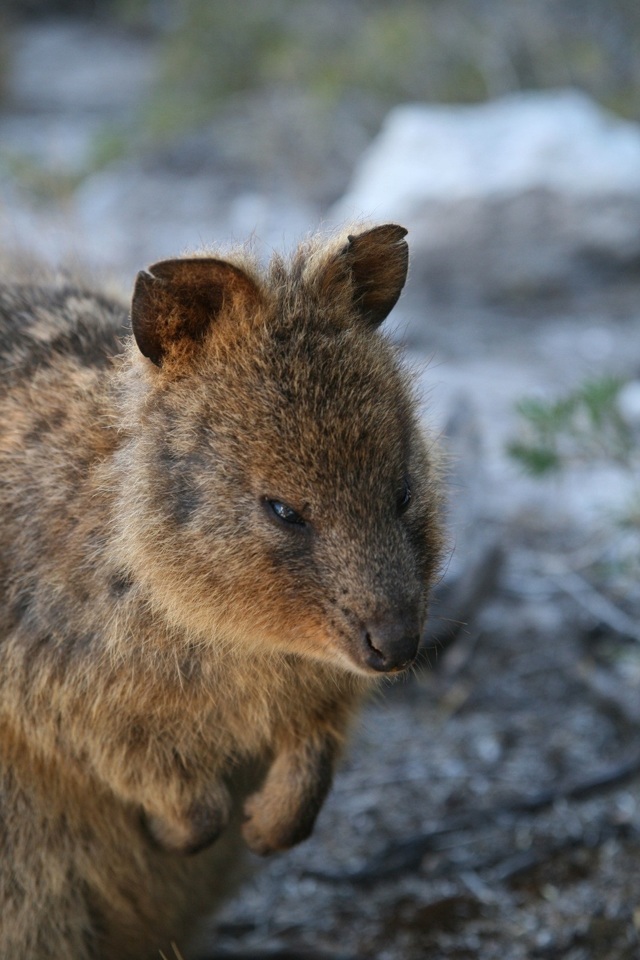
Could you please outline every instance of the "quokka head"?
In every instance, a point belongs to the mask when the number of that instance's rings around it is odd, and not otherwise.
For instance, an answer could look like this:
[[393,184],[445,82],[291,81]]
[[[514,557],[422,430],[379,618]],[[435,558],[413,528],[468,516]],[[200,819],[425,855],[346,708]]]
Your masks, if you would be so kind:
[[123,450],[122,537],[131,574],[140,580],[174,623],[207,639],[247,644],[248,648],[314,658],[358,674],[395,673],[414,661],[427,612],[428,592],[440,559],[439,489],[433,453],[418,427],[411,384],[393,348],[377,330],[400,296],[407,272],[408,250],[403,227],[385,224],[326,246],[312,243],[300,249],[289,262],[276,256],[265,275],[241,256],[228,261],[204,256],[163,261],[138,274],[132,302],[132,341],[126,366],[129,438]]

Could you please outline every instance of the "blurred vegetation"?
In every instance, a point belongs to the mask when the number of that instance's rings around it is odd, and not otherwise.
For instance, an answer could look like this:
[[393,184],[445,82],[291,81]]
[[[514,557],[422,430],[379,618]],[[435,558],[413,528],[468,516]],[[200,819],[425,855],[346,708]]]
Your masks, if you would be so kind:
[[[97,138],[92,170],[141,147],[168,142],[224,118],[227,126],[217,134],[216,145],[233,164],[236,157],[288,156],[290,169],[284,176],[307,176],[306,191],[338,195],[355,160],[392,105],[401,102],[475,102],[521,90],[576,86],[619,114],[640,121],[640,0],[313,0],[90,0],[0,0],[0,21],[79,15],[150,35],[159,48],[159,68],[155,86],[133,122],[117,122]],[[1,41],[9,32],[0,22],[0,83],[12,46]]]
[[324,0],[245,0],[240,4],[210,0],[188,0],[174,4],[151,0],[117,0],[114,8],[127,22],[159,28],[163,37],[163,69],[157,91],[152,122],[161,128],[196,123],[232,94],[271,87],[303,90],[318,108],[331,107],[353,91],[376,100],[380,115],[399,101],[473,102],[519,90],[573,85],[582,88],[606,106],[625,116],[640,119],[640,8],[639,0]]
[[9,174],[24,189],[29,192],[33,200],[56,201],[62,202],[69,197],[85,176],[84,171],[73,174],[55,169],[22,152],[4,148],[0,149],[0,172]]
[[573,391],[557,399],[547,400],[527,397],[518,403],[517,410],[521,419],[520,437],[509,444],[507,452],[530,473],[539,476],[559,470],[571,463],[603,459],[616,462],[631,469],[638,451],[634,449],[634,440],[631,429],[620,413],[619,396],[625,382],[622,378],[605,375],[584,383]]
[[[631,479],[631,492],[615,515],[607,518],[617,528],[640,533],[640,438],[621,412],[621,394],[627,382],[622,378],[610,375],[603,375],[586,381],[567,394],[553,399],[524,398],[517,405],[520,421],[517,439],[508,444],[508,454],[529,473],[538,477],[557,474],[574,464],[617,463]],[[620,556],[612,528],[611,552],[616,558],[609,557],[609,574],[632,573],[637,577],[640,562],[635,539],[624,557]],[[628,547],[622,540],[618,545],[624,554]]]
[[[579,571],[589,594],[594,583],[621,609],[638,610],[640,562],[640,437],[636,420],[635,428],[623,414],[623,392],[628,381],[615,376],[603,375],[586,381],[565,395],[547,400],[526,397],[517,404],[520,421],[517,438],[508,445],[508,452],[528,473],[538,477],[558,475],[573,465],[618,464],[630,482],[617,507],[603,512],[601,533],[581,546]],[[610,647],[607,657],[618,662],[629,657],[629,649],[616,644]],[[617,611],[609,607],[613,614],[618,629]],[[638,654],[637,647],[633,657],[637,670]],[[574,475],[572,482],[581,483]]]
[[472,102],[518,90],[573,85],[584,89],[604,105],[624,115],[640,119],[640,3],[636,0],[321,0],[243,0],[242,4],[221,0],[0,0],[0,9],[16,17],[64,15],[109,16],[129,26],[159,33],[163,49],[163,66],[150,121],[161,129],[196,124],[230,94],[273,87],[304,90],[318,105],[334,104],[351,91],[361,91],[378,100],[381,113],[398,101]]

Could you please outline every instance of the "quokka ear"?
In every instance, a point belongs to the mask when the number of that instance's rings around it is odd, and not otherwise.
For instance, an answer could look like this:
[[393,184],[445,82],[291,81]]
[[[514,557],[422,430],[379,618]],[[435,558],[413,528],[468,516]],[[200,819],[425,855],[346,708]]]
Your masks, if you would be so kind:
[[399,225],[386,224],[349,237],[347,242],[340,252],[335,265],[338,269],[346,267],[350,273],[353,286],[355,307],[366,324],[374,329],[382,323],[395,305],[405,284],[408,268],[408,244],[404,239],[408,231]]
[[184,354],[204,338],[223,310],[230,305],[242,305],[250,309],[253,304],[257,305],[260,295],[254,281],[240,269],[225,261],[211,258],[184,258],[160,261],[137,275],[133,294],[131,316],[133,333],[141,353],[160,367],[168,354]]

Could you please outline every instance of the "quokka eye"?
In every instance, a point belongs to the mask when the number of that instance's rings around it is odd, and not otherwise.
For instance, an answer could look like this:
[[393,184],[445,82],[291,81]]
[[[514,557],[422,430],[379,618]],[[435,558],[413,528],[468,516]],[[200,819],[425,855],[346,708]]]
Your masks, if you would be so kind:
[[276,518],[283,523],[294,526],[302,527],[306,526],[306,522],[303,517],[292,508],[283,502],[275,500],[267,499],[266,504]]
[[412,499],[412,493],[409,480],[406,476],[403,481],[403,485],[402,492],[398,500],[397,507],[400,514],[404,513],[407,509]]

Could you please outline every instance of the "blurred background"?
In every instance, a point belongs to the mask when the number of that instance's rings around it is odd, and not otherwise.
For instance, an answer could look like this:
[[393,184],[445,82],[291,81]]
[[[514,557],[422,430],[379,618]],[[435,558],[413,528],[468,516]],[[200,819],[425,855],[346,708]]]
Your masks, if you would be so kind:
[[640,144],[640,4],[633,0],[0,0],[0,264],[5,276],[35,260],[108,283],[127,296],[135,271],[160,258],[207,245],[247,241],[265,259],[316,229],[354,220],[397,221],[410,228],[410,282],[388,326],[416,370],[426,417],[447,450],[451,555],[437,591],[423,669],[367,710],[316,835],[307,845],[267,867],[213,922],[218,942],[247,948],[284,945],[301,957],[320,950],[332,957],[627,960],[640,956],[640,785]]

